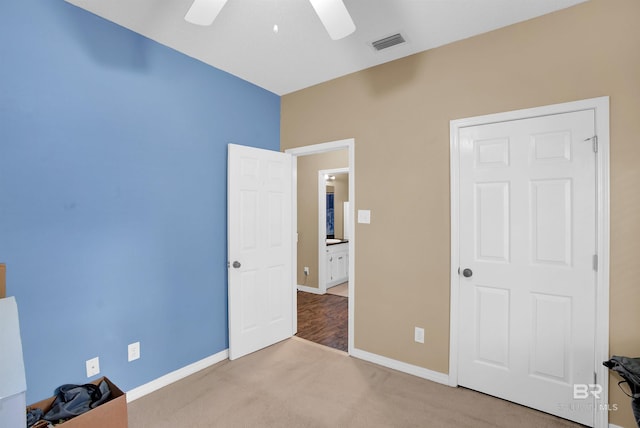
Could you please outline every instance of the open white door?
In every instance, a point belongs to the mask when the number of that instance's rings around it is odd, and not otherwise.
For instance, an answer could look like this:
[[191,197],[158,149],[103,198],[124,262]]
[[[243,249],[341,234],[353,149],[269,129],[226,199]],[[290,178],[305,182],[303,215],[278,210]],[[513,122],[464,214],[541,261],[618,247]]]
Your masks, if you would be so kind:
[[261,349],[293,335],[293,311],[295,303],[295,291],[292,280],[292,183],[291,172],[292,158],[290,154],[230,144],[228,148],[228,263],[229,359],[234,359]]

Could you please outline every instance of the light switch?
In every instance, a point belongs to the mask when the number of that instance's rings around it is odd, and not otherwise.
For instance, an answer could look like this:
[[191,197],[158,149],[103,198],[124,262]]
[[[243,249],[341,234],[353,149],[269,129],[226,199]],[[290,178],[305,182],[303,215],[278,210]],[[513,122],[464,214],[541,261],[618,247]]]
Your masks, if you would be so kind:
[[370,210],[358,210],[358,223],[369,224],[370,224],[371,213]]

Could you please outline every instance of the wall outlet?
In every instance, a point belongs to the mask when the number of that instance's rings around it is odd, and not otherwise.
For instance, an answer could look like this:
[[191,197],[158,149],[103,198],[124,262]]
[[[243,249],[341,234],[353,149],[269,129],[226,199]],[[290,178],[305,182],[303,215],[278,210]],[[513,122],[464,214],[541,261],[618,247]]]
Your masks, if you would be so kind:
[[424,343],[424,330],[423,328],[415,327],[414,336],[414,341],[418,343]]
[[305,276],[308,276],[309,274],[309,267],[304,267],[303,271]]
[[128,361],[130,362],[136,360],[140,358],[140,342],[136,342],[128,345]]
[[86,373],[88,378],[99,374],[100,373],[99,360],[99,356],[94,358],[86,361]]

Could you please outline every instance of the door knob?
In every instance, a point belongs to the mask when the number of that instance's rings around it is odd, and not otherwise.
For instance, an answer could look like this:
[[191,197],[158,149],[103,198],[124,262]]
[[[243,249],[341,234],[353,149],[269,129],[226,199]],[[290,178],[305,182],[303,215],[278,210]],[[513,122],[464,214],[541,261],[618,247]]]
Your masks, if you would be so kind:
[[232,267],[237,269],[241,267],[241,263],[237,261],[234,261],[232,265],[232,266],[234,266]]
[[464,277],[468,278],[472,276],[473,274],[472,270],[468,268],[465,268],[462,273]]

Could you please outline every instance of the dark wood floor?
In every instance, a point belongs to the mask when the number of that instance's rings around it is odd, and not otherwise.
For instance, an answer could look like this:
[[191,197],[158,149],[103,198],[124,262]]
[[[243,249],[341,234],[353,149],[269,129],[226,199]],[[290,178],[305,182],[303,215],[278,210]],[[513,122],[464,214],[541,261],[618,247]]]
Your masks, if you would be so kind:
[[347,352],[348,346],[348,298],[329,294],[319,295],[298,291],[297,295],[298,301],[297,309],[298,319],[298,331],[297,336],[320,344]]

